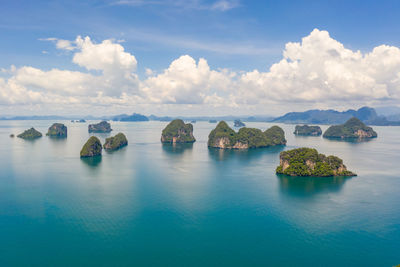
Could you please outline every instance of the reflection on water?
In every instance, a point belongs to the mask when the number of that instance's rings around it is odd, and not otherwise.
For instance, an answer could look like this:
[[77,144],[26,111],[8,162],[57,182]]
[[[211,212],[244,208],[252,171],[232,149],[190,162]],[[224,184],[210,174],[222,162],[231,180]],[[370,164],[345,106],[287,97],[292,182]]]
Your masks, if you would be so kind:
[[111,155],[112,154],[118,153],[123,154],[125,154],[126,153],[127,145],[126,145],[122,147],[114,150],[105,150],[104,148],[104,150],[106,153]]
[[67,138],[66,136],[48,136],[49,140],[53,141],[54,142],[64,142],[68,139]]
[[315,195],[319,193],[326,192],[339,192],[342,188],[344,184],[347,180],[351,179],[351,177],[344,177],[340,176],[334,177],[295,177],[284,175],[277,175],[279,182],[280,191],[285,194],[289,196],[300,197],[306,197]]
[[217,161],[226,161],[232,159],[239,159],[243,161],[247,161],[265,154],[279,154],[286,147],[285,146],[279,146],[275,146],[266,148],[248,149],[226,149],[210,148],[208,149],[209,155],[212,158]]
[[162,146],[163,151],[167,154],[182,154],[186,151],[191,151],[193,148],[193,143],[183,143],[167,144],[163,143]]
[[92,136],[96,136],[96,137],[104,139],[109,137],[111,136],[111,132],[107,133],[95,133],[91,132],[93,133],[89,133],[89,137]]
[[96,156],[94,157],[87,157],[81,158],[81,161],[85,163],[88,166],[92,167],[96,167],[100,164],[102,160],[102,156]]
[[325,139],[330,142],[344,142],[352,144],[358,144],[368,142],[375,140],[377,139],[375,138],[340,138],[326,137],[322,137]]

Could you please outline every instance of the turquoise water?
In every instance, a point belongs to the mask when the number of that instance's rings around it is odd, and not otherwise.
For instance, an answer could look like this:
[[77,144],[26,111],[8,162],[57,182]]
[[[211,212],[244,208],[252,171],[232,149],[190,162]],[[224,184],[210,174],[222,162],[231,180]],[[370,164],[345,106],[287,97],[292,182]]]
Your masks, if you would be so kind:
[[[0,121],[0,266],[43,265],[82,266],[86,265],[107,266],[142,265],[147,266],[234,266],[253,265],[286,266],[391,266],[400,263],[400,127],[374,127],[380,137],[369,142],[353,143],[327,140],[317,137],[296,137],[292,134],[294,125],[283,125],[288,141],[288,146],[245,151],[227,151],[208,149],[206,144],[208,133],[216,125],[198,121],[194,126],[195,144],[187,146],[162,146],[159,140],[165,122],[151,122],[135,123],[112,122],[113,135],[122,130],[130,141],[128,147],[113,153],[103,153],[101,160],[80,160],[79,151],[89,136],[86,124],[64,122],[68,127],[68,139],[43,138],[35,141],[26,141],[8,136],[12,133],[17,134],[32,126],[45,133],[52,121]],[[334,154],[342,158],[349,169],[360,175],[353,178],[298,178],[278,177],[274,171],[279,162],[279,152],[301,146],[313,147],[326,154]],[[248,123],[248,126],[266,129],[272,125],[267,123]],[[102,141],[110,135],[96,134]]]

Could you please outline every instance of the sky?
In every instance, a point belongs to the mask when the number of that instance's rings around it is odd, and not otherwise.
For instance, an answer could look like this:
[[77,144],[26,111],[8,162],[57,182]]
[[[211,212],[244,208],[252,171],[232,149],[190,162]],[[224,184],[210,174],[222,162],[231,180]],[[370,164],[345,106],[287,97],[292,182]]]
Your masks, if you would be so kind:
[[0,1],[0,115],[105,115],[136,112],[148,115],[279,115],[291,111],[302,111],[315,108],[343,110],[365,106],[382,107],[400,106],[400,1],[314,1],[164,0],[18,1]]

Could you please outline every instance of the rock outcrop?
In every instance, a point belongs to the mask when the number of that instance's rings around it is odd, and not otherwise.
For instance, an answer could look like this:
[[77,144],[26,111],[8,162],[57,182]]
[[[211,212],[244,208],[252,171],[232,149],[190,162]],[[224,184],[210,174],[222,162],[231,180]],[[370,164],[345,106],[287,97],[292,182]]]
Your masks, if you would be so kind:
[[105,143],[103,146],[103,148],[107,151],[111,151],[119,149],[127,145],[128,145],[128,141],[126,137],[123,133],[118,133],[118,134],[112,137],[106,138]]
[[317,177],[340,176],[356,176],[356,174],[352,172],[347,170],[346,166],[343,164],[343,160],[335,156],[326,156],[323,154],[319,154],[316,149],[306,148],[299,148],[286,151],[280,153],[280,165],[276,168],[276,173],[281,174],[292,176],[313,176]]
[[101,156],[102,152],[102,145],[100,141],[97,137],[93,136],[91,136],[86,143],[85,143],[80,152],[80,157],[88,157]]
[[322,131],[320,127],[318,126],[300,125],[296,125],[294,133],[295,135],[306,136],[320,136],[322,133]]
[[365,124],[355,117],[353,117],[343,124],[331,126],[324,132],[323,137],[327,138],[346,139],[366,139],[373,138],[377,137],[377,133],[370,127],[366,126]]
[[245,127],[245,125],[242,121],[238,120],[235,120],[234,123],[234,127]]
[[196,140],[193,135],[193,125],[189,123],[185,124],[182,120],[178,119],[171,121],[162,132],[161,141],[163,143],[192,143],[196,141]]
[[29,129],[18,135],[16,136],[23,139],[31,140],[42,137],[42,133],[36,130],[33,127]]
[[263,132],[259,129],[243,127],[237,132],[230,128],[226,122],[222,121],[218,123],[216,128],[210,132],[208,142],[209,147],[224,149],[243,149],[265,147],[273,146],[278,145],[285,145],[286,141],[283,130],[279,126],[274,126]]
[[58,123],[54,123],[51,127],[50,126],[46,135],[52,137],[59,137],[63,138],[67,137],[67,128],[64,124]]
[[108,133],[112,131],[110,123],[109,123],[106,121],[102,121],[102,122],[95,124],[90,124],[88,125],[88,129],[89,133]]

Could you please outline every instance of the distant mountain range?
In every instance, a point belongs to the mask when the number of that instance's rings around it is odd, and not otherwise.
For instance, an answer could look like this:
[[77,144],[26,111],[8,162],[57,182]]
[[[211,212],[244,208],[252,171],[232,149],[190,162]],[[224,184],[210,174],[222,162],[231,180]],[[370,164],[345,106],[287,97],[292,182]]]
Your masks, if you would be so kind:
[[149,118],[144,115],[135,113],[131,114],[133,115],[128,115],[124,114],[115,116],[111,119],[114,121],[127,121],[125,122],[132,121],[149,121]]
[[81,116],[83,117],[75,116],[56,116],[52,115],[44,116],[6,116],[0,117],[0,120],[77,120],[81,119],[90,120],[101,120],[124,121],[128,122],[131,121],[147,121],[151,120],[156,121],[171,121],[174,119],[181,119],[185,121],[206,121],[213,120],[222,121],[220,120],[233,121],[239,119],[246,122],[266,122],[271,120],[275,117],[269,116],[264,116],[260,115],[254,116],[235,116],[231,115],[227,116],[169,116],[159,116],[153,115],[147,116],[136,113],[131,114],[133,115],[124,114],[109,116]]
[[357,110],[350,109],[346,111],[341,112],[333,110],[310,110],[302,112],[291,112],[284,115],[271,120],[271,122],[276,122],[296,124],[341,124],[345,122],[352,117],[356,117],[365,123],[369,125],[382,126],[396,126],[400,125],[400,121],[390,121],[387,117],[383,116],[378,116],[374,108],[367,107],[363,107]]
[[[77,120],[81,119],[90,120],[107,120],[133,122],[134,121],[147,121],[151,120],[156,121],[170,121],[174,119],[181,119],[185,121],[207,121],[214,120],[219,121],[223,120],[228,121],[233,121],[238,119],[245,122],[274,122],[296,124],[342,124],[352,117],[356,117],[368,125],[383,126],[400,126],[400,114],[382,115],[378,115],[375,109],[370,107],[363,107],[357,110],[351,109],[341,112],[334,110],[310,110],[302,112],[291,112],[279,117],[264,116],[260,115],[256,116],[235,116],[231,115],[227,116],[173,116],[159,116],[153,115],[147,116],[136,113],[131,114],[133,115],[124,114],[109,116],[85,116],[81,117],[77,116],[6,116],[0,117],[0,120]],[[397,111],[393,106],[389,111]]]

